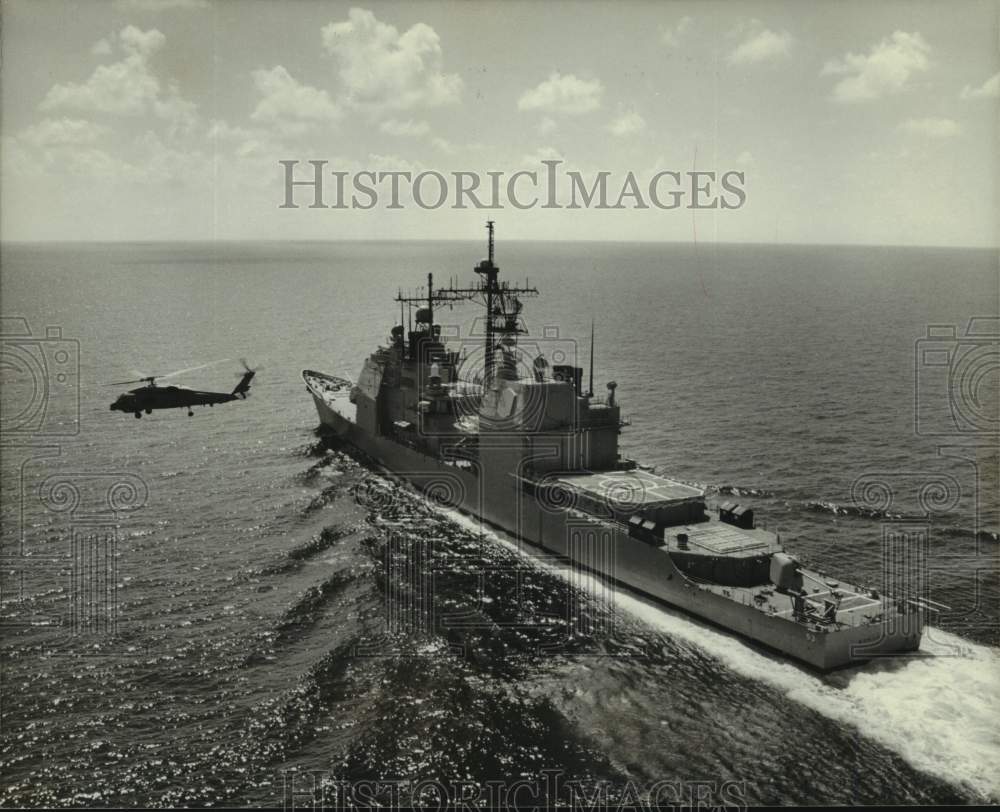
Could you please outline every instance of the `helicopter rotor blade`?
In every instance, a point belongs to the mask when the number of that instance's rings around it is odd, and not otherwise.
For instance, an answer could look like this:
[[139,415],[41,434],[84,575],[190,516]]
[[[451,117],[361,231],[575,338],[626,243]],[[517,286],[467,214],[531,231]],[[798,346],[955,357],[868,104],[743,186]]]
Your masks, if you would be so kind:
[[229,360],[228,357],[189,368],[178,370],[162,375],[150,375],[144,372],[134,369],[130,370],[132,374],[140,376],[136,379],[106,384],[104,386],[114,386],[125,385],[135,383],[147,383],[152,385],[155,380],[166,379],[212,366]]
[[178,370],[162,375],[154,376],[158,379],[166,379],[209,367],[229,360],[228,357],[189,368]]

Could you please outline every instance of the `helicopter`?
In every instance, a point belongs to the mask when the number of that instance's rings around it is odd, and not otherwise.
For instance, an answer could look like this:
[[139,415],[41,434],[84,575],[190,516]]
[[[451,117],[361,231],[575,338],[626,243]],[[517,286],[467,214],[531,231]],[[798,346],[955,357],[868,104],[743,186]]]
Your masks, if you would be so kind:
[[236,374],[241,378],[232,392],[215,392],[194,390],[177,386],[158,387],[155,381],[171,378],[207,367],[222,362],[218,361],[161,375],[149,375],[133,370],[140,377],[133,380],[111,383],[105,386],[120,386],[135,383],[147,384],[119,396],[110,406],[110,409],[134,414],[135,418],[140,419],[144,411],[148,416],[155,409],[188,408],[188,417],[193,416],[192,407],[196,405],[207,405],[211,407],[218,403],[225,403],[246,398],[249,393],[250,384],[259,368],[251,369],[247,364],[245,359],[240,359],[245,372]]

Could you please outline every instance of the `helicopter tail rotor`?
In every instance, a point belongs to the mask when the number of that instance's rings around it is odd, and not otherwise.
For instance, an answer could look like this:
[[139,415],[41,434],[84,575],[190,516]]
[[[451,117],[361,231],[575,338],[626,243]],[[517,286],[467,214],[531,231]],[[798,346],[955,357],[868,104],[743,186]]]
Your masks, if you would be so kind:
[[248,364],[245,358],[241,358],[240,362],[244,368],[245,372],[237,374],[240,378],[239,382],[232,392],[233,396],[238,396],[244,399],[248,396],[250,385],[256,373],[262,367],[251,368]]
[[[249,365],[246,358],[240,358],[239,360],[245,371],[246,372],[253,372],[255,373],[263,370],[265,367],[259,366],[252,368]],[[245,373],[236,373],[240,378]]]

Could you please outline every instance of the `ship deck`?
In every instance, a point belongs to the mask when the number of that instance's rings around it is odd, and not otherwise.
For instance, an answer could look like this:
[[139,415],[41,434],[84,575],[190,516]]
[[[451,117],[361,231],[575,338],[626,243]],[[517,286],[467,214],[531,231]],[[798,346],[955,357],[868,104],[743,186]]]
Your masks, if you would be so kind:
[[350,393],[353,385],[350,381],[310,370],[303,370],[302,375],[311,393],[321,398],[329,408],[351,422],[356,422],[356,405],[350,401]]
[[[894,608],[884,596],[874,597],[870,591],[858,586],[843,583],[809,570],[802,570],[823,582],[825,586],[815,584],[806,591],[806,605],[815,611],[815,615],[802,621],[808,625],[813,624],[817,631],[832,632],[836,629],[881,624]],[[773,584],[750,587],[733,587],[697,581],[698,588],[715,593],[770,615],[792,619],[793,605],[791,596],[776,591]],[[824,600],[840,601],[834,622],[825,621],[822,616]]]
[[640,469],[630,470],[613,470],[588,473],[561,475],[557,480],[571,488],[584,493],[604,503],[626,503],[634,506],[638,510],[703,498],[703,491],[694,487],[668,479]]
[[[664,536],[665,545],[668,550],[710,556],[723,556],[728,558],[761,556],[779,552],[783,549],[775,534],[762,528],[740,528],[720,520],[717,515],[710,513],[707,521],[671,526],[666,528]],[[687,534],[687,548],[682,548],[677,538],[678,534]]]

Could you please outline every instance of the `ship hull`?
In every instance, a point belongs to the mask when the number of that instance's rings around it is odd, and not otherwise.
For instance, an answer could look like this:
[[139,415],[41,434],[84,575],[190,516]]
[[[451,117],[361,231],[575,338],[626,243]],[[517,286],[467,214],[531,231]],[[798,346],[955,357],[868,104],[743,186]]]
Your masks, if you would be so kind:
[[387,438],[374,436],[360,428],[356,423],[337,410],[305,379],[324,429],[338,436],[435,501],[483,521],[509,535],[637,593],[682,610],[727,631],[823,671],[855,665],[876,657],[896,655],[918,649],[923,624],[923,613],[910,613],[884,624],[854,627],[828,632],[765,613],[715,592],[703,589],[678,569],[671,558],[652,546],[629,535],[626,531],[567,506],[541,504],[518,484],[517,478],[503,473],[516,451],[503,444],[481,448],[479,466],[462,469]]

